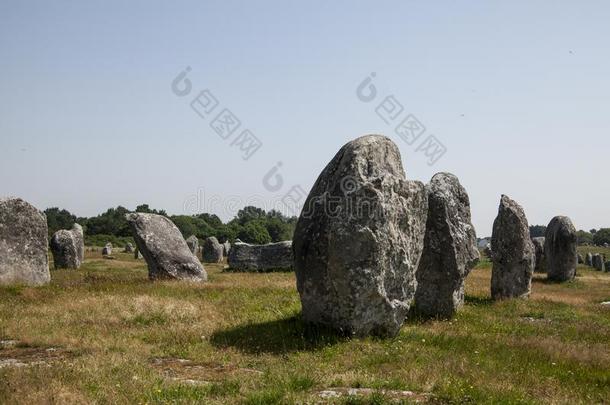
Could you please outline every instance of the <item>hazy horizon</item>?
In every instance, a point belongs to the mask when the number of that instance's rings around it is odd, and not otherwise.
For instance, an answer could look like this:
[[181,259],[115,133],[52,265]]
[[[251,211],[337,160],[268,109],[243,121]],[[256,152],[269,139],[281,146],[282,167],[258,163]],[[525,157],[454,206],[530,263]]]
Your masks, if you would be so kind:
[[[19,196],[42,210],[49,207],[65,208],[77,216],[94,216],[120,204],[132,210],[142,202],[172,214],[214,213],[225,221],[246,204],[281,209],[282,200],[297,186],[307,194],[323,168],[345,142],[371,132],[388,136],[400,147],[407,178],[427,183],[435,172],[456,174],[470,195],[473,222],[479,237],[489,236],[502,193],[522,204],[531,225],[547,225],[554,215],[569,215],[577,229],[610,227],[609,189],[603,183],[607,171],[603,154],[609,146],[610,45],[610,3],[516,2],[505,4],[478,2],[265,2],[257,4],[233,1],[184,2],[168,4],[141,2],[21,2],[0,3],[0,196]],[[426,129],[414,142],[395,133],[396,125],[413,115]],[[241,123],[230,135],[213,129],[215,117],[228,108]],[[432,134],[447,150],[433,165],[420,147]],[[240,147],[239,138],[246,129],[263,144],[248,158]],[[358,88],[368,76],[376,94],[369,102]],[[171,83],[187,68],[191,91]],[[389,109],[378,106],[390,95],[398,102]]]

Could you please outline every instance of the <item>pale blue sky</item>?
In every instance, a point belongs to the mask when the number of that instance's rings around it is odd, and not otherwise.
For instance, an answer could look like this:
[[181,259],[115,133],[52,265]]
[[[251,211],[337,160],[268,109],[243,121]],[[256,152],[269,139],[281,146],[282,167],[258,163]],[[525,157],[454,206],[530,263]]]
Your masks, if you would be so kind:
[[[0,5],[0,194],[21,196],[41,209],[56,205],[86,217],[120,204],[132,208],[143,202],[175,214],[195,209],[189,197],[203,190],[204,200],[198,208],[219,214],[225,219],[245,202],[277,201],[298,183],[307,193],[321,170],[346,141],[367,133],[383,133],[393,138],[401,150],[408,178],[428,181],[436,171],[456,173],[470,194],[474,223],[480,236],[489,235],[502,192],[523,204],[531,224],[546,224],[556,214],[570,215],[578,229],[610,226],[610,193],[607,185],[610,124],[610,2],[530,1],[497,2],[479,1],[247,1],[155,2],[151,1],[41,2],[1,0]],[[399,138],[374,112],[378,102],[391,93],[428,128],[447,148],[447,152],[432,168],[423,154]],[[264,144],[247,162],[237,149],[210,129],[211,118],[201,119],[188,105],[197,92],[209,88],[225,108],[229,108]],[[173,95],[170,82],[188,65],[194,92],[183,98]],[[356,86],[373,71],[379,97],[367,104],[356,98]],[[261,178],[280,160],[284,186],[276,192],[266,191]],[[221,210],[218,200],[225,200],[230,208]]]

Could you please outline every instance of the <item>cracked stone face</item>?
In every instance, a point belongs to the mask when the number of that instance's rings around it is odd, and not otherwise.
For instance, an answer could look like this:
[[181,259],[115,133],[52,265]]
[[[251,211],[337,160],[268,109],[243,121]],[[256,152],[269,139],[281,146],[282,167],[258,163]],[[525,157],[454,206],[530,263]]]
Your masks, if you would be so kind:
[[293,245],[297,286],[301,298],[304,321],[326,325],[350,334],[391,336],[397,334],[410,308],[416,289],[415,273],[422,253],[428,207],[426,190],[421,182],[406,180],[398,148],[388,137],[368,134],[344,145],[321,173],[307,198],[295,230]]
[[160,215],[144,213],[131,213],[125,215],[130,227],[138,250],[143,256],[148,266],[150,279],[176,279],[200,282],[207,280],[207,274],[197,257],[193,255],[179,230],[172,221],[165,217]]
[[577,237],[576,230],[570,219],[564,216],[556,216],[551,221],[547,227],[545,238],[545,254],[547,271],[547,275],[550,280],[562,282],[574,279],[576,273],[577,261]]
[[46,216],[24,200],[17,198],[0,199],[0,285],[7,285],[23,284],[30,285],[41,285],[49,283],[50,277],[48,262],[48,232]]
[[417,273],[417,289],[415,299],[415,307],[420,314],[431,317],[450,318],[464,304],[464,281],[466,277],[479,260],[480,256],[476,243],[476,233],[471,221],[469,197],[456,176],[448,173],[437,173],[427,186],[429,207],[423,251]]
[[531,289],[531,279],[535,264],[535,255],[534,246],[530,238],[528,221],[521,206],[507,196],[502,195],[498,215],[493,223],[492,244],[492,265],[491,294],[493,299],[498,299],[522,297],[528,297]]

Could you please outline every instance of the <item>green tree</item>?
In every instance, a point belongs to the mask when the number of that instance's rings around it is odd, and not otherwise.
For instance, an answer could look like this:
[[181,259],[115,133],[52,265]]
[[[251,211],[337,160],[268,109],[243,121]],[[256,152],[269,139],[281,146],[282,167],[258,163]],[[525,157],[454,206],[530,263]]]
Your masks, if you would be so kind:
[[600,246],[606,244],[610,244],[610,228],[601,228],[594,234],[593,239],[594,244]]
[[64,209],[60,209],[57,207],[53,207],[51,208],[47,208],[44,212],[47,218],[47,221],[49,236],[50,237],[57,231],[61,229],[69,229],[73,226],[77,219],[75,215]]
[[249,221],[243,228],[239,233],[238,237],[244,242],[255,244],[265,244],[271,242],[271,237],[262,222],[258,221]]
[[546,226],[542,225],[533,225],[529,227],[530,231],[530,237],[544,237],[546,232]]
[[95,217],[89,218],[87,222],[87,234],[89,235],[104,234],[118,236],[131,236],[131,232],[128,225],[125,215],[129,212],[125,207],[119,206],[116,208],[109,208],[106,212]]
[[579,230],[578,232],[577,230],[577,241],[578,245],[589,245],[593,244],[593,235],[590,233],[583,230]]

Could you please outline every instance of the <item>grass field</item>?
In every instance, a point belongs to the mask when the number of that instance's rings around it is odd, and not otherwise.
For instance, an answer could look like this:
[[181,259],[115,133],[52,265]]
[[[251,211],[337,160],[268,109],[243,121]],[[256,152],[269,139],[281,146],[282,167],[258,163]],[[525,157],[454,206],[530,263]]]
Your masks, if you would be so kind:
[[[461,403],[608,403],[610,399],[610,309],[598,303],[610,300],[610,274],[579,267],[576,281],[564,284],[549,284],[541,273],[534,276],[531,299],[492,302],[489,297],[490,267],[485,261],[468,276],[466,305],[453,322],[409,320],[395,339],[347,339],[326,331],[307,328],[299,321],[300,304],[292,273],[251,274],[223,273],[221,265],[206,265],[210,281],[202,286],[179,282],[148,282],[145,262],[133,260],[131,255],[117,254],[115,260],[102,259],[99,253],[91,253],[79,271],[52,271],[53,283],[42,288],[0,288],[0,403],[242,403],[246,404],[309,403],[380,404],[396,402]],[[357,388],[352,396],[348,388]]]

